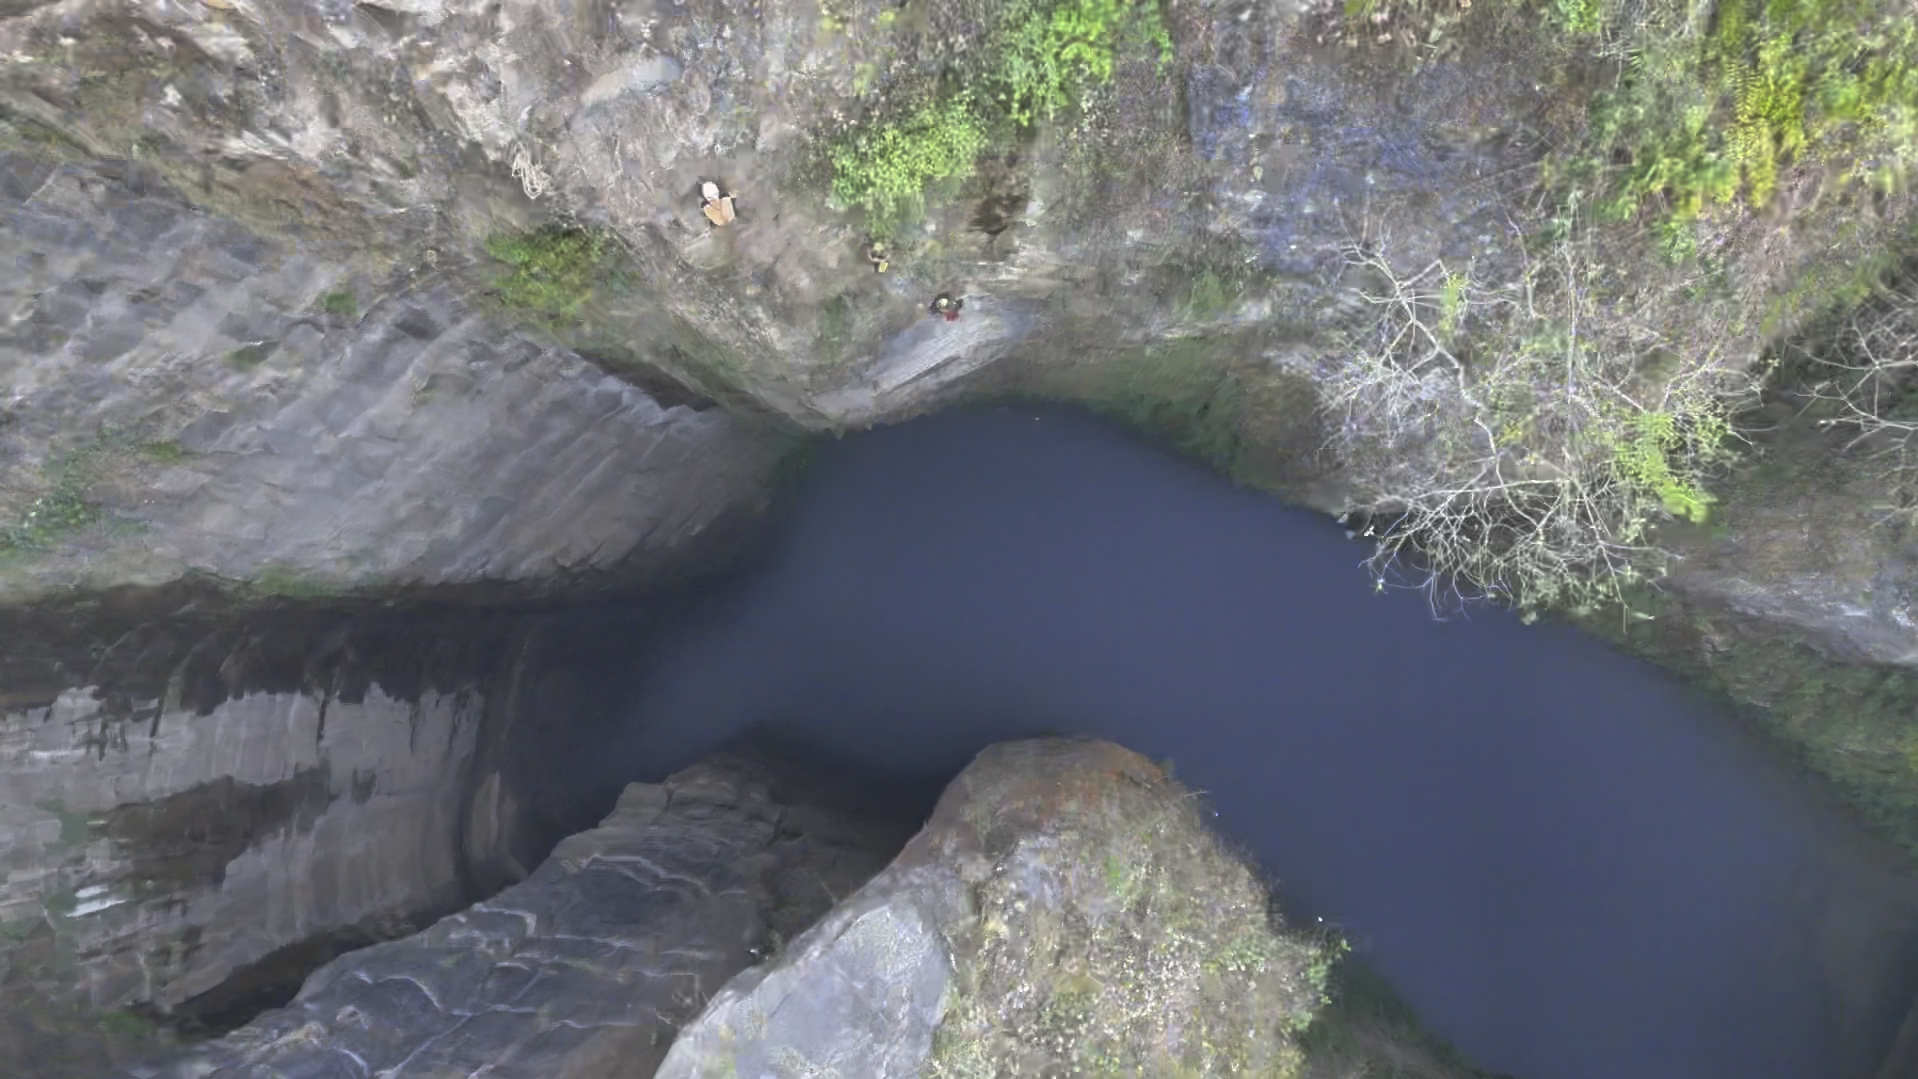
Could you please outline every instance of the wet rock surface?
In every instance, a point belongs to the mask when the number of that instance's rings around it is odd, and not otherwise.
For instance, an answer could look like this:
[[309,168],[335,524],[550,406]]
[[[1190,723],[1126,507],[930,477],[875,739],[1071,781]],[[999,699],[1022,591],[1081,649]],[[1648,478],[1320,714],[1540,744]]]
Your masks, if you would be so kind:
[[771,961],[730,982],[680,1035],[658,1073],[664,1079],[777,1074],[890,1077],[1084,1074],[1297,1076],[1305,1062],[1295,1038],[1315,1014],[1334,955],[1328,944],[1277,922],[1262,882],[1206,828],[1192,794],[1144,758],[1107,742],[1040,740],[992,746],[952,783],[927,825],[885,871]]
[[237,226],[189,209],[138,170],[122,176],[10,154],[0,158],[0,256],[15,268],[0,278],[0,307],[11,316],[0,338],[0,600],[18,601],[68,585],[154,584],[195,573],[252,583],[264,591],[308,596],[370,587],[548,579],[636,562],[654,563],[726,514],[760,502],[780,449],[776,440],[685,394],[663,401],[572,353],[499,328],[442,286],[356,279],[346,265],[278,246]]
[[743,757],[722,757],[700,764],[658,784],[633,784],[599,827],[564,840],[529,879],[415,936],[353,953],[316,972],[293,1004],[172,1062],[135,1067],[125,1074],[144,1078],[247,1079],[262,1075],[421,1076],[474,1073],[529,1078],[651,1074],[676,1029],[728,978],[802,931],[880,868],[904,837],[904,830],[806,804],[803,791],[786,789],[777,767]]

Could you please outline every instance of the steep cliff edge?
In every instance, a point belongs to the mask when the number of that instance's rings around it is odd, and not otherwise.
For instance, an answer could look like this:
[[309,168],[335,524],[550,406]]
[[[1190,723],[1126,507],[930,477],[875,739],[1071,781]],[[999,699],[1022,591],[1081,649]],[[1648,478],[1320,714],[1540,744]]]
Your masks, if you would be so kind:
[[[326,370],[235,420],[180,417],[135,436],[164,458],[199,447],[250,453],[270,433],[277,469],[255,460],[276,511],[222,498],[213,519],[156,522],[156,555],[95,559],[95,580],[233,562],[239,577],[288,563],[326,583],[541,573],[687,534],[763,464],[727,420],[659,414],[547,345],[508,346],[508,357],[418,360],[396,339],[489,336],[458,306],[476,302],[498,323],[537,326],[630,379],[667,378],[743,414],[819,431],[897,418],[975,393],[1041,393],[1090,403],[1169,436],[1241,477],[1330,511],[1365,509],[1427,521],[1405,535],[1527,599],[1580,602],[1584,581],[1567,590],[1563,567],[1582,559],[1610,567],[1635,557],[1646,521],[1708,513],[1712,455],[1689,441],[1758,374],[1766,343],[1849,295],[1902,241],[1913,201],[1896,182],[1910,154],[1897,136],[1911,105],[1896,36],[1909,28],[1874,6],[1844,16],[1860,31],[1832,54],[1834,14],[1794,17],[1684,52],[1668,4],[1629,17],[1585,4],[527,3],[311,4],[305,0],[18,4],[0,19],[0,117],[15,148],[75,161],[115,161],[259,236],[289,245],[290,265],[264,274],[244,316],[190,332],[175,350],[203,385],[221,363],[260,371],[218,381],[256,398],[269,370]],[[156,365],[151,351],[123,354],[136,324],[188,302],[51,268],[16,294],[14,365],[97,396],[102,364],[128,381]],[[1822,96],[1796,110],[1740,105],[1741,70],[1803,44]],[[85,473],[36,450],[20,520],[91,520],[103,513],[74,492]],[[386,344],[303,358],[351,304]],[[73,430],[106,419],[45,395],[19,412]],[[117,466],[171,499],[198,482],[194,469]],[[52,257],[40,217],[20,217],[9,238],[30,266]],[[1546,556],[1514,565],[1478,550],[1517,520],[1521,550]],[[482,481],[593,430],[521,482]],[[696,500],[663,478],[678,455],[704,464]],[[704,216],[702,181],[721,186],[737,212],[721,226]],[[341,494],[373,473],[395,488],[395,503]],[[948,292],[965,302],[955,322],[926,314]],[[51,205],[92,205],[60,185],[34,196]],[[312,519],[343,517],[337,537],[315,544]],[[1870,85],[1830,81],[1879,57]],[[158,242],[166,226],[150,212],[129,228]],[[546,357],[510,378],[513,346]],[[346,463],[299,465],[305,443]]]

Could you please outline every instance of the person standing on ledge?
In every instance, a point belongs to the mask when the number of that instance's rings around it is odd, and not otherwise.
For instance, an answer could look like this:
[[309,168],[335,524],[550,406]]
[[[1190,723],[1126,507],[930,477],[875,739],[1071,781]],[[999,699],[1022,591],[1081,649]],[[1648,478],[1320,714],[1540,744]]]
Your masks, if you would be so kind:
[[714,227],[723,227],[733,222],[736,217],[736,209],[733,194],[722,194],[718,185],[712,181],[704,181],[701,185],[700,194],[702,211]]

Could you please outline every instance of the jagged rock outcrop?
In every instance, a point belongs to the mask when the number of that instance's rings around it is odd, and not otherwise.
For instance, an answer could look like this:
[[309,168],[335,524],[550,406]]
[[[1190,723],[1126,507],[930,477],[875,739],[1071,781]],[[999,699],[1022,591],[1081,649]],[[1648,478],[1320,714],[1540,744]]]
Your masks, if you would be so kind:
[[568,351],[499,328],[442,286],[371,279],[347,264],[278,245],[233,224],[190,209],[137,170],[121,176],[9,153],[0,157],[0,257],[12,268],[0,278],[0,386],[0,602],[15,602],[65,587],[153,584],[196,573],[253,583],[263,591],[309,595],[372,587],[547,579],[637,561],[658,562],[728,512],[759,503],[781,449],[777,439],[687,395],[652,395]]
[[314,974],[295,1002],[175,1061],[132,1069],[141,1079],[252,1079],[262,1075],[419,1076],[479,1073],[528,1079],[651,1074],[677,1027],[732,975],[799,933],[878,870],[904,837],[902,830],[814,807],[783,787],[777,768],[733,756],[707,761],[656,785],[633,784],[599,827],[566,839],[527,881],[411,937],[345,956]]
[[1299,1076],[1306,1056],[1295,1040],[1319,1009],[1336,952],[1331,942],[1281,925],[1257,876],[1208,830],[1190,793],[1144,758],[1107,742],[1044,740],[988,748],[948,789],[928,825],[887,869],[771,961],[735,978],[681,1034],[657,1074],[663,1079],[783,1074],[888,1077],[1070,1074]]

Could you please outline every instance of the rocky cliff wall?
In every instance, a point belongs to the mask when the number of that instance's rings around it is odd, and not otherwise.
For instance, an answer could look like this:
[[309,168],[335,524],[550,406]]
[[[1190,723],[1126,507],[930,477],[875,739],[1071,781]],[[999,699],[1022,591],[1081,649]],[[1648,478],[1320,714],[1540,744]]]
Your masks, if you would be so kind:
[[0,342],[0,602],[19,602],[72,586],[100,588],[210,574],[269,593],[307,596],[408,585],[544,581],[642,561],[651,567],[727,513],[762,503],[780,441],[684,393],[662,400],[570,352],[490,323],[444,286],[368,279],[340,262],[278,245],[240,227],[191,209],[136,169],[118,175],[16,155],[0,155],[0,297],[8,318]]

